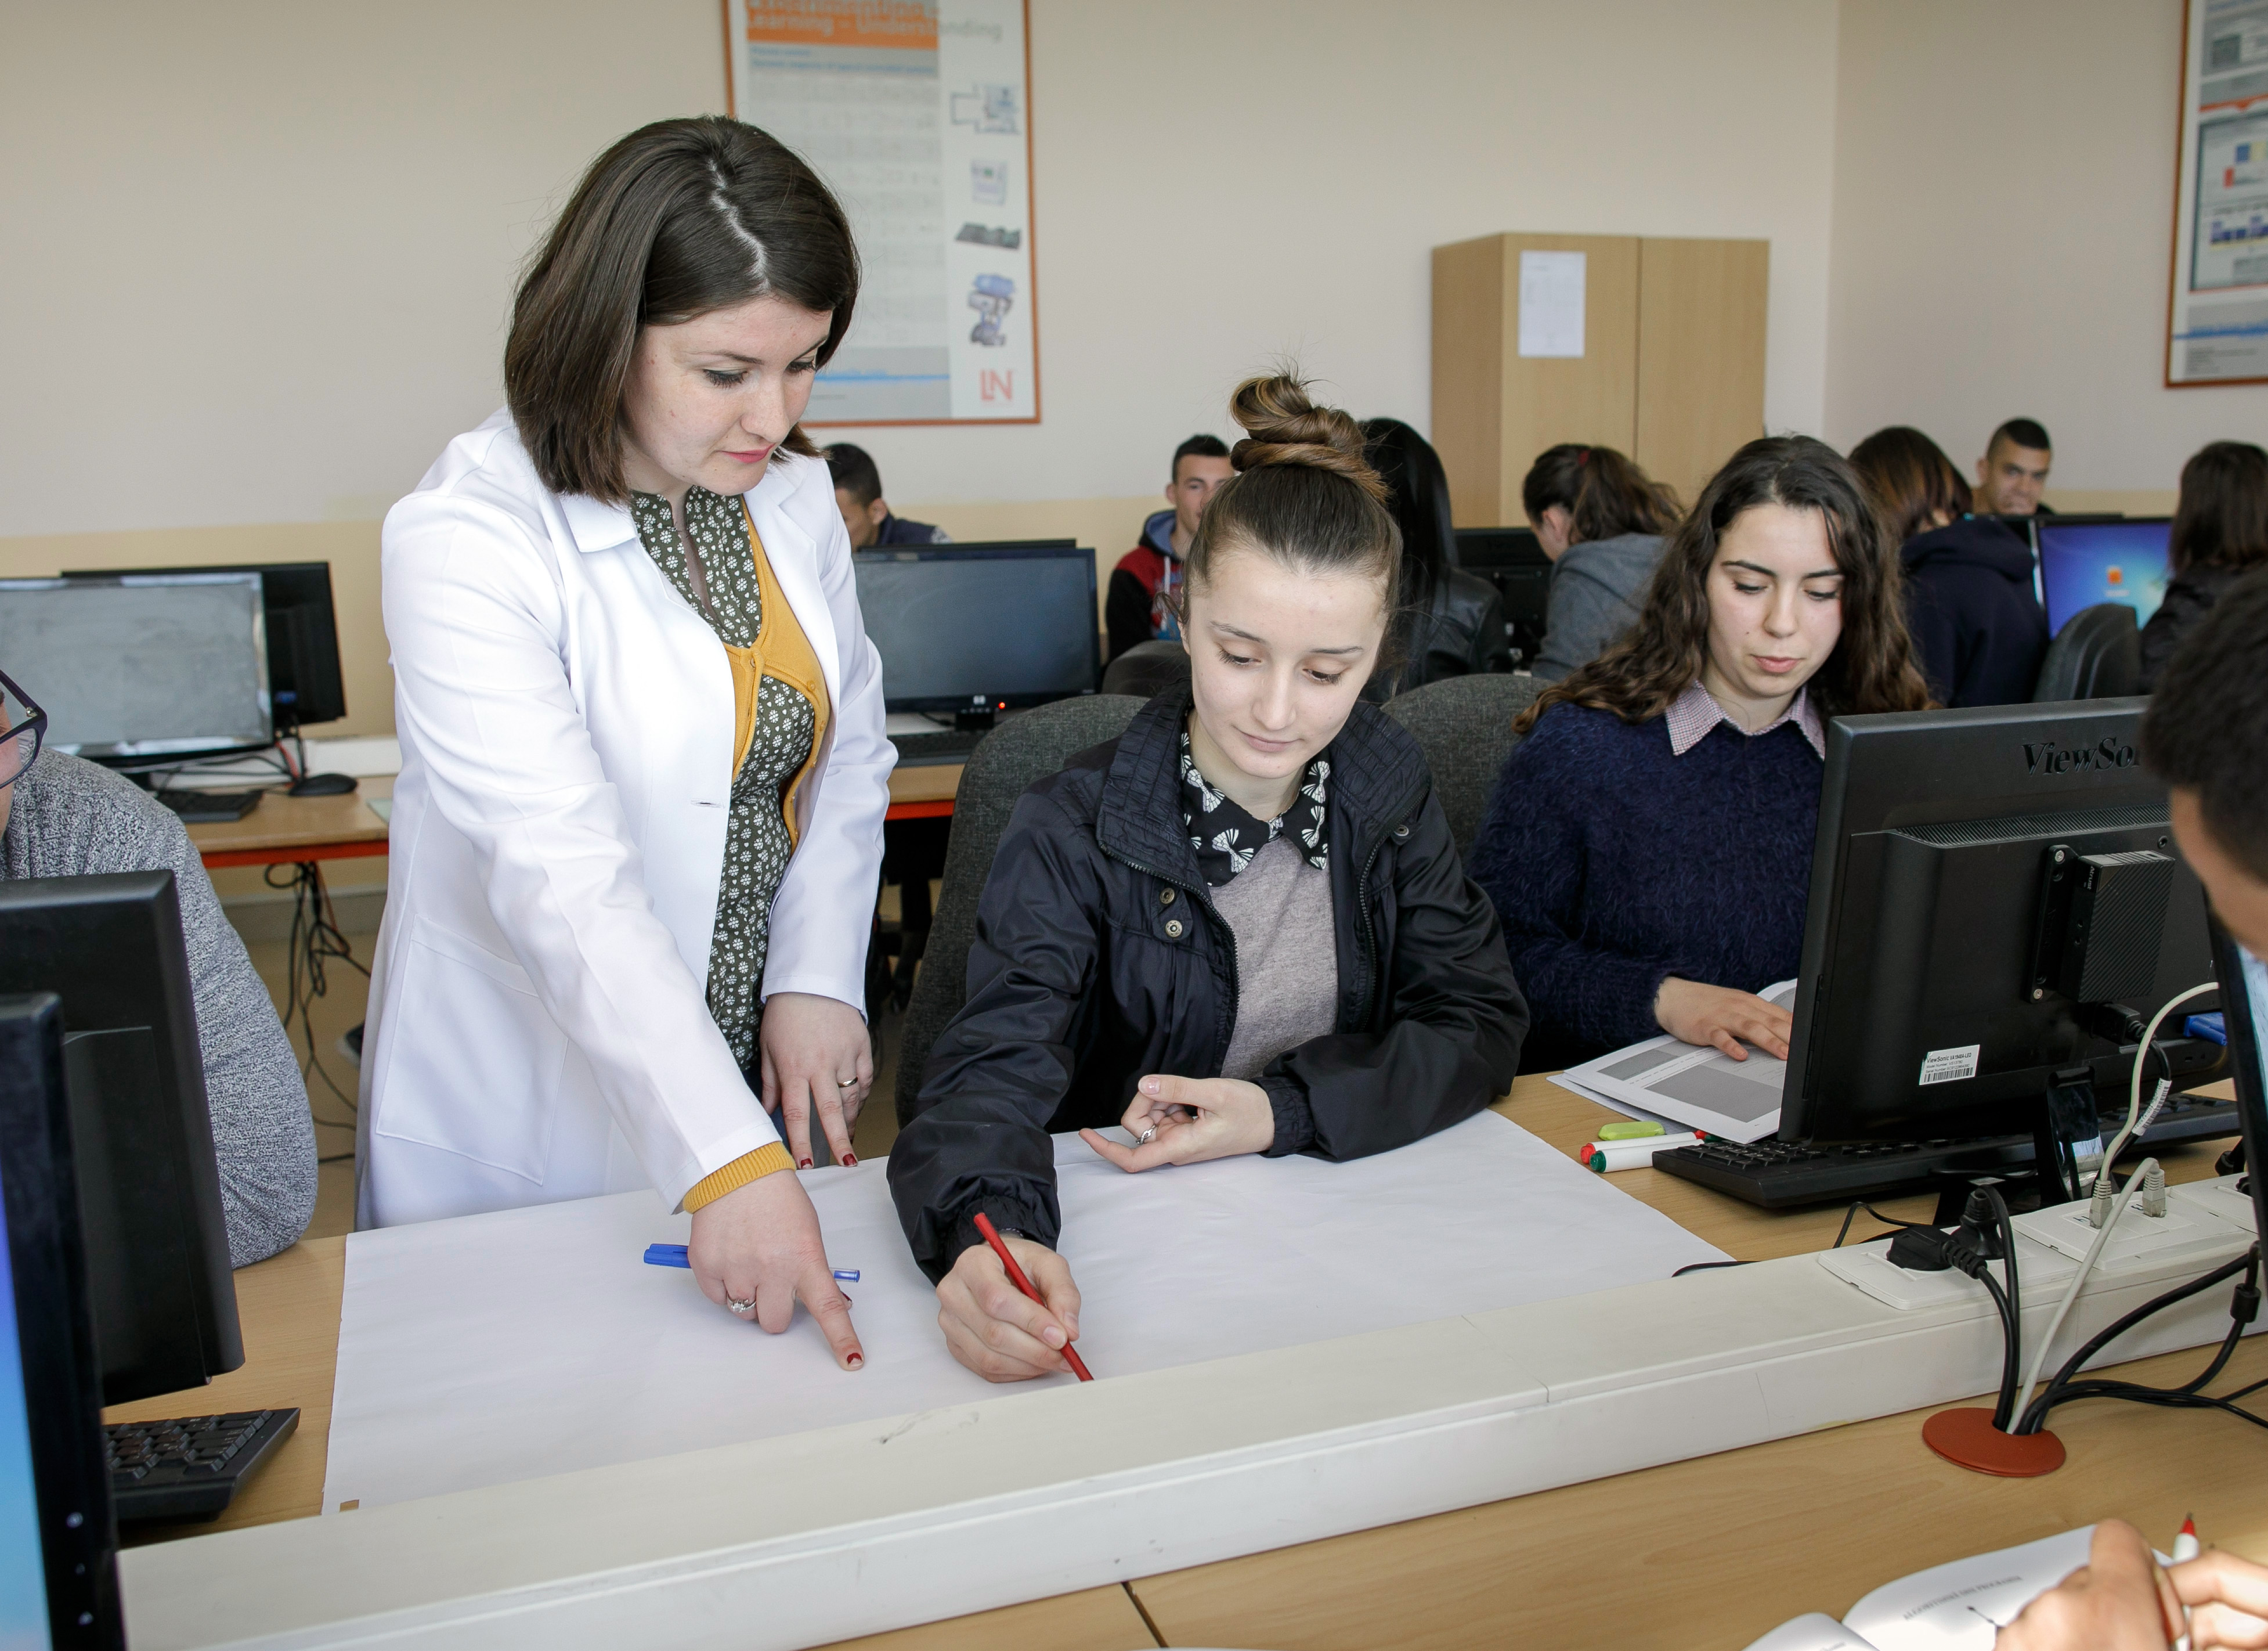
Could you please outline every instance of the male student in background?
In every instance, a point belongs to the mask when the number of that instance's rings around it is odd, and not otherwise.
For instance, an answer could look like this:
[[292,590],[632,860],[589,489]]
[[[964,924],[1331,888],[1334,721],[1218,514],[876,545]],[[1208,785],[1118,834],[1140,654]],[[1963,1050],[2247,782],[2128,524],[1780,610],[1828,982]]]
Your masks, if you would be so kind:
[[1977,461],[1977,484],[1974,499],[1976,513],[2018,516],[2054,513],[2039,501],[2053,460],[2050,438],[2043,426],[2032,419],[2021,417],[2007,420],[1994,431],[1984,456]]
[[878,468],[873,458],[862,448],[846,442],[834,444],[824,449],[837,500],[854,551],[873,547],[941,544],[950,542],[949,535],[940,527],[893,516],[883,496]]
[[1171,508],[1151,514],[1145,524],[1140,543],[1119,561],[1109,580],[1105,613],[1109,657],[1114,659],[1140,642],[1155,638],[1179,639],[1181,632],[1174,613],[1182,577],[1182,559],[1194,538],[1201,516],[1214,490],[1233,474],[1226,446],[1216,436],[1203,434],[1189,437],[1174,452],[1169,483],[1164,495]]

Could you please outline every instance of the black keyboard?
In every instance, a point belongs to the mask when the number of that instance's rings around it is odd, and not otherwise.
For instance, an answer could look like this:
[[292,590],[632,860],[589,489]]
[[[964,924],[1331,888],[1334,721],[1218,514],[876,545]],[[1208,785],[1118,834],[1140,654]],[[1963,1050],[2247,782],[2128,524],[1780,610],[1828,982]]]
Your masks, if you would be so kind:
[[114,1514],[119,1522],[214,1518],[226,1507],[238,1489],[296,1428],[300,1411],[291,1408],[106,1426]]
[[933,732],[887,736],[897,751],[899,766],[934,765],[965,760],[988,731],[942,729]]
[[224,792],[166,789],[154,792],[155,798],[188,823],[227,822],[241,820],[257,807],[262,793],[259,791]]
[[[1877,1198],[1927,1189],[1938,1175],[1992,1175],[2029,1170],[2035,1157],[2031,1137],[2007,1135],[1922,1142],[1821,1144],[1765,1140],[1743,1145],[1717,1138],[1655,1154],[1653,1168],[1765,1208]],[[2173,1096],[2134,1146],[2151,1147],[2235,1135],[2240,1127],[2235,1102],[2181,1095]],[[2124,1110],[2101,1119],[2105,1146],[2124,1121]]]

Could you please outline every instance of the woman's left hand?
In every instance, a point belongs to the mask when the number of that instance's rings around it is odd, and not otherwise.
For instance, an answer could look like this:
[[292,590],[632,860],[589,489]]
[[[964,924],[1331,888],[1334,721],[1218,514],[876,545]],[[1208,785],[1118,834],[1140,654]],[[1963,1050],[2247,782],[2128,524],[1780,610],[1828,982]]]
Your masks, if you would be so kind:
[[1143,1077],[1121,1124],[1140,1144],[1128,1148],[1091,1130],[1081,1130],[1081,1139],[1097,1153],[1130,1174],[1172,1163],[1190,1163],[1264,1151],[1275,1142],[1273,1108],[1265,1091],[1255,1083],[1221,1079],[1193,1080],[1160,1073]]
[[784,1140],[799,1168],[812,1167],[811,1122],[815,1115],[836,1161],[846,1167],[856,1164],[850,1137],[874,1076],[867,1026],[857,1010],[834,999],[814,994],[784,992],[770,997],[763,1005],[759,1034],[762,1105],[782,1120]]

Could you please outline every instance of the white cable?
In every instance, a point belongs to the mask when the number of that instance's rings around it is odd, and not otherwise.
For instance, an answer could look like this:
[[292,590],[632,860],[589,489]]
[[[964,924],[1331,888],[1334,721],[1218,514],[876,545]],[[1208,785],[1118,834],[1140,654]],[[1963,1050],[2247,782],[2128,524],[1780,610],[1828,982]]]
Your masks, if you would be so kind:
[[[2058,1331],[2146,1172],[2158,1168],[2155,1159],[2146,1159],[2122,1189],[2076,1274],[2073,1278],[2033,1352],[2011,1420],[2012,1427],[2021,1421]],[[2139,1045],[2130,1086],[2130,1102],[2125,1122],[2102,1157],[2098,1176],[2111,1177],[2116,1157],[2136,1131],[2139,1117],[2143,1071],[2160,1024],[2180,1004],[2220,989],[2217,980],[2191,987],[2168,1000],[2147,1022]]]

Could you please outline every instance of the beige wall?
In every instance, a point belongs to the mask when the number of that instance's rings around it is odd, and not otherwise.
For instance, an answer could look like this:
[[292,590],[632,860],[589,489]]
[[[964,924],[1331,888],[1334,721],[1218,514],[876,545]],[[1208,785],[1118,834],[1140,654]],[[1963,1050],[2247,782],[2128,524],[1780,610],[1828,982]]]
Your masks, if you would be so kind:
[[[723,92],[717,0],[405,0],[356,8],[261,0],[0,7],[0,183],[10,252],[0,262],[0,354],[18,392],[0,399],[0,535],[375,518],[499,397],[496,365],[514,269],[583,164],[610,138],[650,118],[716,108]],[[1506,227],[1771,239],[1770,421],[1814,428],[1822,415],[1836,16],[1832,0],[1432,0],[1384,11],[1363,0],[1032,1],[1043,424],[874,432],[871,441],[901,502],[1125,499],[1157,490],[1171,446],[1194,429],[1221,427],[1227,387],[1277,352],[1293,352],[1354,409],[1427,417],[1429,248]]]
[[2057,444],[2051,499],[2169,503],[2184,458],[2214,438],[2258,439],[2268,420],[2268,386],[2162,388],[2183,0],[1842,0],[1825,436],[1845,446],[1887,423],[1913,424],[1931,432],[1966,469],[2002,418],[2028,414],[2045,423]]

